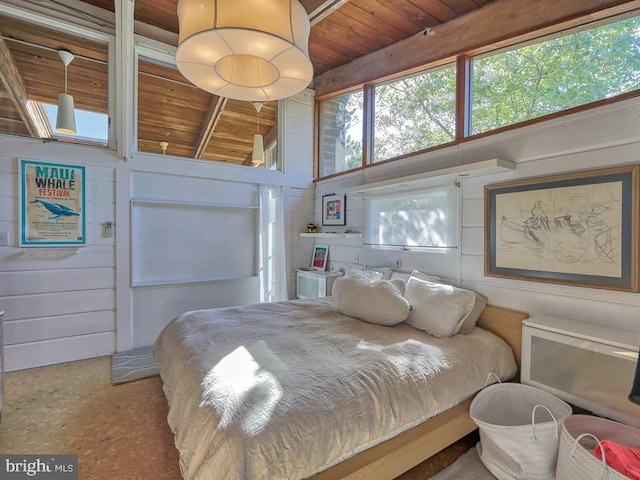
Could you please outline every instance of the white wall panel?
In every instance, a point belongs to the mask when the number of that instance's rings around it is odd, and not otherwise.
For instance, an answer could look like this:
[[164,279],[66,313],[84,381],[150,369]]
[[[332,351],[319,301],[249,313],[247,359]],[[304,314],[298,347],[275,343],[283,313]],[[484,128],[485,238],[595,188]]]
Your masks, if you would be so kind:
[[465,227],[462,231],[462,255],[478,255],[482,256],[484,253],[484,227]]
[[5,346],[5,363],[7,371],[12,371],[96,357],[108,355],[114,352],[114,336],[112,331],[94,334],[69,337],[38,342]]
[[2,307],[5,312],[4,317],[5,321],[76,313],[106,310],[115,310],[115,294],[113,289],[104,289],[102,290],[85,290],[81,291],[23,295],[17,296],[10,296],[2,298]]
[[[0,271],[38,270],[57,269],[66,269],[113,266],[114,262],[114,246],[110,245],[101,246],[81,247],[69,256],[58,256],[61,251],[50,248],[44,249],[5,247],[0,247]],[[16,242],[15,235],[12,242]]]
[[115,311],[100,311],[98,312],[89,312],[66,315],[44,317],[3,322],[4,345],[13,345],[84,335],[98,333],[111,332],[115,331]]
[[258,285],[258,277],[228,281],[222,281],[203,284],[162,287],[142,287],[134,289],[133,302],[133,316],[135,320],[133,327],[133,347],[152,345],[162,329],[172,318],[186,311],[250,304],[259,302]]
[[0,297],[20,295],[25,292],[40,293],[70,292],[78,290],[112,289],[114,284],[115,270],[111,267],[100,267],[98,268],[79,268],[72,271],[64,269],[40,270],[28,270],[0,272]]

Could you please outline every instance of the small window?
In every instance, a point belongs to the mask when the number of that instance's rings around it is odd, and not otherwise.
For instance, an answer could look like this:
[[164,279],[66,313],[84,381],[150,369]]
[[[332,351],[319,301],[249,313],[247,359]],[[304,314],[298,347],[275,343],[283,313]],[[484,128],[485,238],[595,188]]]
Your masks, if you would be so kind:
[[481,133],[622,94],[640,88],[640,18],[635,17],[520,48],[473,59],[472,70],[471,133],[476,134]]
[[48,104],[44,104],[54,136],[57,137],[80,140],[86,143],[95,144],[108,145],[108,137],[109,123],[107,114],[77,109],[75,109],[76,126],[77,134],[66,134],[55,131],[55,120],[57,117],[57,105]]
[[319,173],[321,177],[345,171],[361,166],[363,162],[363,117],[364,97],[362,89],[351,93],[320,102],[319,109],[319,154],[320,158],[319,165]]
[[427,71],[375,86],[374,143],[374,162],[412,153],[455,140],[456,128],[456,65],[449,65],[443,68]]
[[399,193],[386,194],[367,198],[367,219],[369,224],[366,229],[367,235],[366,241],[371,247],[408,249],[417,248],[455,248],[457,244],[458,218],[457,211],[457,190],[454,184],[431,187]]

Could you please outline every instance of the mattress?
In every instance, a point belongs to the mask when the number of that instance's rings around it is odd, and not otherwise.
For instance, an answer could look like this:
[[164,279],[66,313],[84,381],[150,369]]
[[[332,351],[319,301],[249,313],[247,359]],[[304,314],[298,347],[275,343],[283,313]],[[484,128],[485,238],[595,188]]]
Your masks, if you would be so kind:
[[468,334],[438,339],[404,324],[391,327],[370,324],[341,314],[336,308],[331,297],[187,312],[172,320],[159,335],[154,348],[169,405],[168,423],[174,433],[183,477],[188,480],[223,479],[298,479],[305,478],[418,424],[472,396],[485,385],[491,371],[504,380],[515,375],[517,367],[510,347],[497,336],[478,327]]

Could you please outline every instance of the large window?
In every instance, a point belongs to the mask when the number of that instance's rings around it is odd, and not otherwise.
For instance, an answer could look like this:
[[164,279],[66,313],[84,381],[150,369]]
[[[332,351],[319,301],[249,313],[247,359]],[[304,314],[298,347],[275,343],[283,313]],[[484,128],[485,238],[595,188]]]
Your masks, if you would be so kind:
[[458,226],[457,215],[457,189],[453,183],[397,193],[381,194],[366,199],[367,210],[366,243],[375,248],[400,248],[404,249],[421,248],[452,248],[456,246]]
[[374,143],[374,162],[415,152],[455,140],[456,126],[456,65],[450,66],[413,75],[375,86]]
[[319,115],[320,165],[320,176],[325,176],[359,167],[363,160],[363,118],[364,98],[362,89],[321,102]]
[[574,112],[576,108],[592,108],[604,103],[640,95],[640,16],[615,19],[589,27],[583,26],[563,33],[545,37],[471,57],[463,54],[445,65],[395,79],[368,83],[356,92],[321,100],[319,104],[318,148],[319,178],[377,162],[408,156],[443,145],[459,143],[475,136],[534,121],[559,112]]
[[640,88],[640,18],[636,17],[584,31],[473,60],[471,130],[472,134],[480,133],[615,96]]

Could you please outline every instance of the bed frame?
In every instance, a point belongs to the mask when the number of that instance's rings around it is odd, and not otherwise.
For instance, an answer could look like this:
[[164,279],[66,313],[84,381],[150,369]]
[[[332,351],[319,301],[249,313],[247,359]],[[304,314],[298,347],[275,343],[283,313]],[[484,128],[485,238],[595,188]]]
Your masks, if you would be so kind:
[[[395,437],[383,442],[313,476],[308,480],[391,480],[424,461],[476,429],[477,427],[469,415],[470,399]],[[529,316],[525,313],[489,306],[481,314],[478,325],[496,334],[505,340],[512,347],[519,369],[521,358],[522,322]]]

